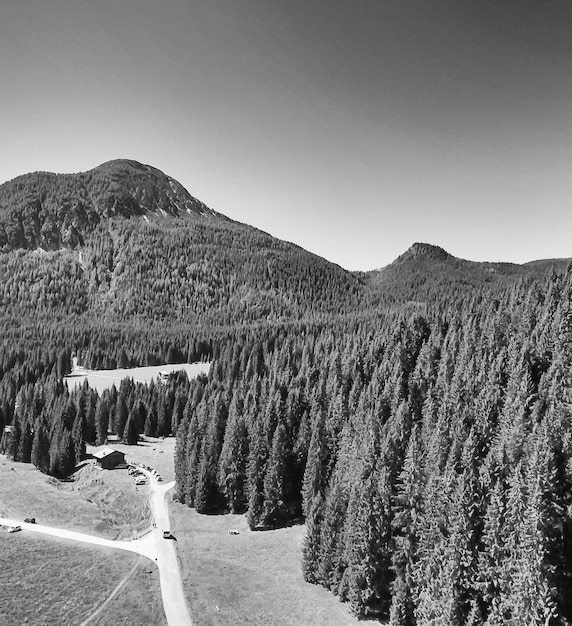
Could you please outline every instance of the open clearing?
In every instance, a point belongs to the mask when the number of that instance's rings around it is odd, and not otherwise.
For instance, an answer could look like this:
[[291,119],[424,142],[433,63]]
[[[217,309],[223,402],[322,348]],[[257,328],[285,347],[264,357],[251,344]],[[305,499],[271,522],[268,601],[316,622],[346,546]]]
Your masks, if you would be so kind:
[[[8,626],[78,625],[102,603],[136,563],[140,563],[121,591],[89,625],[123,624],[152,626],[165,623],[157,570],[154,563],[122,551],[82,545],[76,542],[44,537],[24,531],[11,535],[4,528],[0,532],[0,624]],[[14,463],[0,454],[0,515],[20,519],[35,517],[40,524],[101,536],[108,539],[131,538],[132,529],[142,526],[141,516],[148,512],[147,491],[137,490],[126,471],[101,471],[90,465],[76,472],[76,482],[62,483],[37,471],[32,464]]]
[[114,384],[118,389],[122,380],[126,378],[131,378],[136,382],[148,383],[153,379],[157,380],[160,372],[175,372],[183,370],[186,372],[189,379],[194,378],[201,374],[208,374],[210,363],[196,362],[198,363],[172,364],[124,369],[106,370],[89,370],[81,369],[69,376],[63,377],[70,389],[83,384],[86,379],[89,385],[100,394],[105,390],[111,388]]
[[147,559],[110,549],[85,546],[70,541],[49,539],[37,534],[21,533],[8,534],[6,530],[0,530],[0,623],[6,626],[18,626],[25,624],[32,626],[77,626],[89,617],[104,601],[127,574],[136,566],[121,592],[90,624],[102,626],[123,624],[153,626],[166,624],[163,611],[156,569]]
[[[347,604],[340,603],[338,599],[324,588],[306,583],[302,577],[300,548],[305,531],[304,525],[271,531],[250,532],[244,515],[211,516],[198,514],[184,505],[172,501],[171,506],[172,529],[178,540],[177,548],[182,568],[183,582],[194,620],[202,626],[238,624],[285,626],[347,626],[361,623],[350,612]],[[238,529],[239,535],[229,535],[229,529]]]
[[[113,442],[108,444],[108,446],[125,454],[126,463],[142,463],[156,469],[165,482],[169,482],[175,479],[174,466],[174,461],[175,437],[157,438],[147,437],[143,437],[136,446]],[[92,453],[101,448],[87,445],[87,452]],[[127,473],[122,470],[114,470],[111,474],[121,474],[126,475]]]

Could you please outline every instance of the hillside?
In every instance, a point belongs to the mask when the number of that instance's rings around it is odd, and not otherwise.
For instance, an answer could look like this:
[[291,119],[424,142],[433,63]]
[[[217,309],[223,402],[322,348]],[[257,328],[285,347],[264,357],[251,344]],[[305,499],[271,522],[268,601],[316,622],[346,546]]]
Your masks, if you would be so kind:
[[[54,344],[93,355],[93,366],[114,368],[119,361],[130,366],[160,363],[175,344],[175,354],[198,356],[211,351],[212,337],[256,324],[285,324],[359,318],[424,310],[429,304],[486,292],[489,298],[498,298],[503,291],[527,277],[547,276],[568,263],[562,260],[534,262],[526,265],[475,262],[459,259],[432,245],[416,243],[387,267],[373,272],[350,272],[293,244],[276,239],[251,226],[232,221],[195,198],[176,181],[155,168],[132,161],[115,160],[80,174],[35,173],[21,176],[0,186],[0,319],[5,330],[3,340],[12,351],[33,326],[34,341],[43,347]],[[106,325],[105,341],[99,328]]]
[[40,173],[24,175],[0,186],[0,247],[4,251],[0,274],[0,306],[6,312],[53,316],[84,315],[124,320],[127,315],[155,321],[169,318],[171,322],[225,324],[285,318],[296,319],[311,313],[333,312],[350,302],[361,288],[360,280],[350,273],[294,245],[276,239],[249,226],[232,221],[198,201],[175,180],[152,167],[132,161],[112,161],[82,174],[58,174]]
[[572,259],[554,259],[533,261],[525,264],[519,264],[496,262],[478,262],[457,258],[441,248],[427,243],[414,243],[411,247],[386,267],[377,270],[356,274],[367,284],[374,289],[406,301],[424,301],[435,298],[453,297],[461,291],[465,293],[507,287],[526,277],[549,276],[552,272],[564,270],[570,263]]

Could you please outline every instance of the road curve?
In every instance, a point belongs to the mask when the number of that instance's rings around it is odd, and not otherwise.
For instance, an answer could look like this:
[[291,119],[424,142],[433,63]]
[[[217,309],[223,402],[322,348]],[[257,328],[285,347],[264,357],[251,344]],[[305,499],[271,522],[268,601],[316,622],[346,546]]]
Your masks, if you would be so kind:
[[148,473],[150,480],[150,504],[152,513],[155,520],[155,527],[144,536],[132,541],[114,541],[87,534],[36,524],[31,524],[9,518],[0,517],[0,525],[9,526],[19,526],[25,531],[41,533],[51,536],[85,543],[130,551],[144,556],[155,562],[159,570],[162,599],[168,626],[192,626],[192,621],[189,609],[185,598],[175,548],[175,541],[164,539],[162,531],[170,529],[168,510],[165,498],[166,493],[176,485],[174,481],[164,485],[156,481],[155,477]]
[[27,532],[34,532],[85,543],[103,546],[130,551],[145,556],[154,561],[156,560],[156,551],[154,542],[149,535],[133,541],[118,541],[110,540],[78,532],[36,524],[31,524],[13,519],[0,517],[0,525],[11,526],[19,526]]

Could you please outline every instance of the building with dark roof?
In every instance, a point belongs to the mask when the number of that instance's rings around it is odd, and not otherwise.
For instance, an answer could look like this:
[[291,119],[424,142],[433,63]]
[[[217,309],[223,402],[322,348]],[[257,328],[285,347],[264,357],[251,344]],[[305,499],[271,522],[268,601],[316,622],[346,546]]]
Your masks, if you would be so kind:
[[125,464],[125,454],[112,448],[106,447],[101,450],[93,454],[98,466],[102,467],[104,469],[114,469],[118,465]]

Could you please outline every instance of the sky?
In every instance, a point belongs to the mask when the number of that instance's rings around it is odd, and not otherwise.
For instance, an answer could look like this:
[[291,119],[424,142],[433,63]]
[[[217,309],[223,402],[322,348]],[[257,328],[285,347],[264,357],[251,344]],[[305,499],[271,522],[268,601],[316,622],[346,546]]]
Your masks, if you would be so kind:
[[129,158],[154,166],[181,182],[189,192],[215,210],[305,248],[350,270],[369,270],[387,265],[416,241],[432,243],[463,259],[521,262],[572,255],[572,1],[568,0],[41,0],[0,0],[0,183],[30,171],[80,172],[115,158]]

